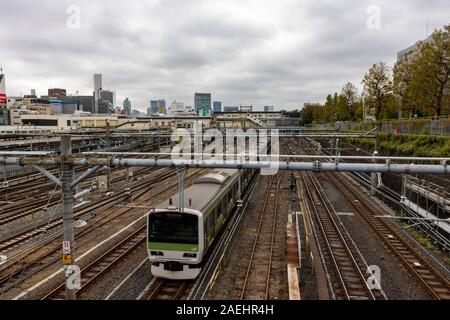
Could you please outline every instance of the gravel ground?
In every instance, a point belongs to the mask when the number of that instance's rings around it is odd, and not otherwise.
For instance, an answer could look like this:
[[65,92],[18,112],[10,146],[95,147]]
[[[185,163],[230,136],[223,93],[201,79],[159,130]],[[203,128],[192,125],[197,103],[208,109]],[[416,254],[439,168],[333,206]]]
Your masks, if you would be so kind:
[[[233,249],[224,270],[219,275],[212,290],[206,295],[206,299],[211,300],[219,300],[238,299],[240,295],[255,237],[263,200],[270,177],[262,177],[249,204],[241,222],[239,231],[237,235]],[[279,210],[277,218],[277,228],[273,260],[273,271],[271,274],[271,281],[269,295],[271,299],[289,299],[286,269],[287,262],[286,249],[286,231],[287,215],[289,207],[290,192],[288,188],[288,175],[284,175],[283,181],[281,185],[279,205]],[[262,273],[257,283],[248,283],[248,286],[257,285],[261,286],[259,280],[265,283],[266,275]]]
[[[153,279],[150,269],[151,265],[146,255],[144,264],[140,265],[138,269],[133,269],[127,273],[131,276],[120,287],[108,300],[136,300],[140,294]],[[143,262],[137,259],[136,263],[141,263]]]
[[417,281],[411,275],[391,252],[374,233],[361,217],[354,214],[353,209],[344,196],[337,191],[335,187],[324,174],[318,174],[317,176],[328,198],[338,213],[344,213],[340,217],[349,234],[369,265],[376,265],[380,267],[381,271],[381,285],[388,298],[392,300],[430,299],[430,297]]

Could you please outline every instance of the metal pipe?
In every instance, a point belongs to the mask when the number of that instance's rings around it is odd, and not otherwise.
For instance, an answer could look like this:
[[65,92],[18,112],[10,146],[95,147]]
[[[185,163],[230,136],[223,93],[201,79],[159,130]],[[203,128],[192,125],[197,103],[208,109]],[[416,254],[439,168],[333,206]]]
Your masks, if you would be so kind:
[[73,188],[74,187],[83,180],[87,178],[93,174],[101,168],[103,167],[99,165],[91,168],[90,168],[84,173],[77,178],[71,183],[71,187]]
[[56,177],[48,171],[43,168],[39,166],[31,164],[33,165],[30,166],[44,175],[49,179],[56,184],[56,185],[61,186],[61,181]]
[[[78,158],[74,158],[71,163],[76,166],[101,165],[110,165],[116,167],[164,167],[205,168],[226,168],[237,169],[241,168],[256,169],[272,169],[289,170],[312,171],[318,172],[325,171],[350,172],[381,172],[404,173],[446,174],[450,173],[450,165],[442,164],[412,164],[376,163],[345,163],[341,162],[333,163],[316,161],[306,162],[260,161],[262,162],[252,161],[245,163],[238,163],[230,161],[198,160],[200,161],[190,160],[150,159],[138,159]],[[38,158],[29,159],[29,158],[14,157],[0,158],[0,164],[30,165],[31,163],[40,165],[45,164],[53,165],[61,163],[59,159],[55,158],[44,159]]]
[[[316,155],[298,155],[268,154],[263,157],[282,158],[312,159],[321,159],[364,160],[389,160],[412,161],[446,161],[450,162],[450,158],[436,157],[402,157],[380,156],[356,156]],[[93,152],[83,152],[82,154],[87,156],[92,155],[101,155],[105,156],[109,155],[124,156],[171,156],[172,153],[130,152]],[[204,153],[189,153],[183,155],[188,156],[201,156],[199,155],[208,156],[229,156],[234,154],[224,154],[216,153],[218,154]],[[259,156],[256,154],[247,154],[246,152],[245,156]]]

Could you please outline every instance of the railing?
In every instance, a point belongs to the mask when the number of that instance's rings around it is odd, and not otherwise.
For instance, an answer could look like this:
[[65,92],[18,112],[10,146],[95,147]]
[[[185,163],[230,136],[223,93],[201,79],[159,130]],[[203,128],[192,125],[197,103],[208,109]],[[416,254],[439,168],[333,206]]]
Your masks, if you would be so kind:
[[441,117],[437,118],[426,118],[389,120],[358,122],[338,122],[335,124],[330,123],[313,125],[312,127],[316,129],[325,129],[323,130],[337,129],[343,131],[349,130],[350,131],[367,131],[377,127],[379,128],[379,132],[387,133],[406,134],[434,135],[439,136],[450,136],[450,117]]

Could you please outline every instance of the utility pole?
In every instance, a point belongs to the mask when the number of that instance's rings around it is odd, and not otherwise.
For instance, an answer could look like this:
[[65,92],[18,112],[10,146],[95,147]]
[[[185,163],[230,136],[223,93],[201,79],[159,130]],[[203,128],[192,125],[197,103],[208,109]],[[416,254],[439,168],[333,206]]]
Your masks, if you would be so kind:
[[[371,185],[370,192],[372,196],[375,196],[376,194],[378,182],[377,179],[377,173],[373,172],[372,174],[371,172]],[[377,126],[374,131],[374,149],[373,156],[378,156],[378,132],[379,130]],[[374,163],[377,161],[373,160],[373,164]]]
[[69,285],[69,277],[73,274],[74,270],[75,255],[74,250],[75,243],[74,240],[74,224],[73,201],[73,190],[72,186],[73,174],[73,167],[68,160],[72,153],[71,140],[71,135],[63,135],[61,138],[61,149],[62,177],[61,182],[63,194],[62,197],[62,208],[64,237],[63,248],[63,260],[66,280],[65,284],[66,300],[76,300],[76,289],[72,286]]
[[[108,151],[110,151],[111,145],[111,136],[109,118],[106,122],[106,146]],[[112,167],[108,166],[107,173],[107,188],[109,189],[111,188],[112,180],[112,175],[111,168]]]

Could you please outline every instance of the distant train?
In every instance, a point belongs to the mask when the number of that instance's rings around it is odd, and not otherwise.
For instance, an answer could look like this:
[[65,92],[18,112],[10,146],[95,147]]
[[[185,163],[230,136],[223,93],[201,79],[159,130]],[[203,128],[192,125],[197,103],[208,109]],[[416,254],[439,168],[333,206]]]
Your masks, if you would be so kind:
[[[238,190],[238,170],[232,169],[216,169],[199,178],[188,188],[184,192],[184,211],[179,210],[179,197],[178,193],[157,206],[154,210],[150,211],[147,218],[148,251],[152,274],[156,277],[181,280],[192,279],[196,278],[201,271],[204,257],[216,237],[222,230],[234,209],[239,199]],[[255,170],[241,170],[241,190],[245,190],[254,175]]]

